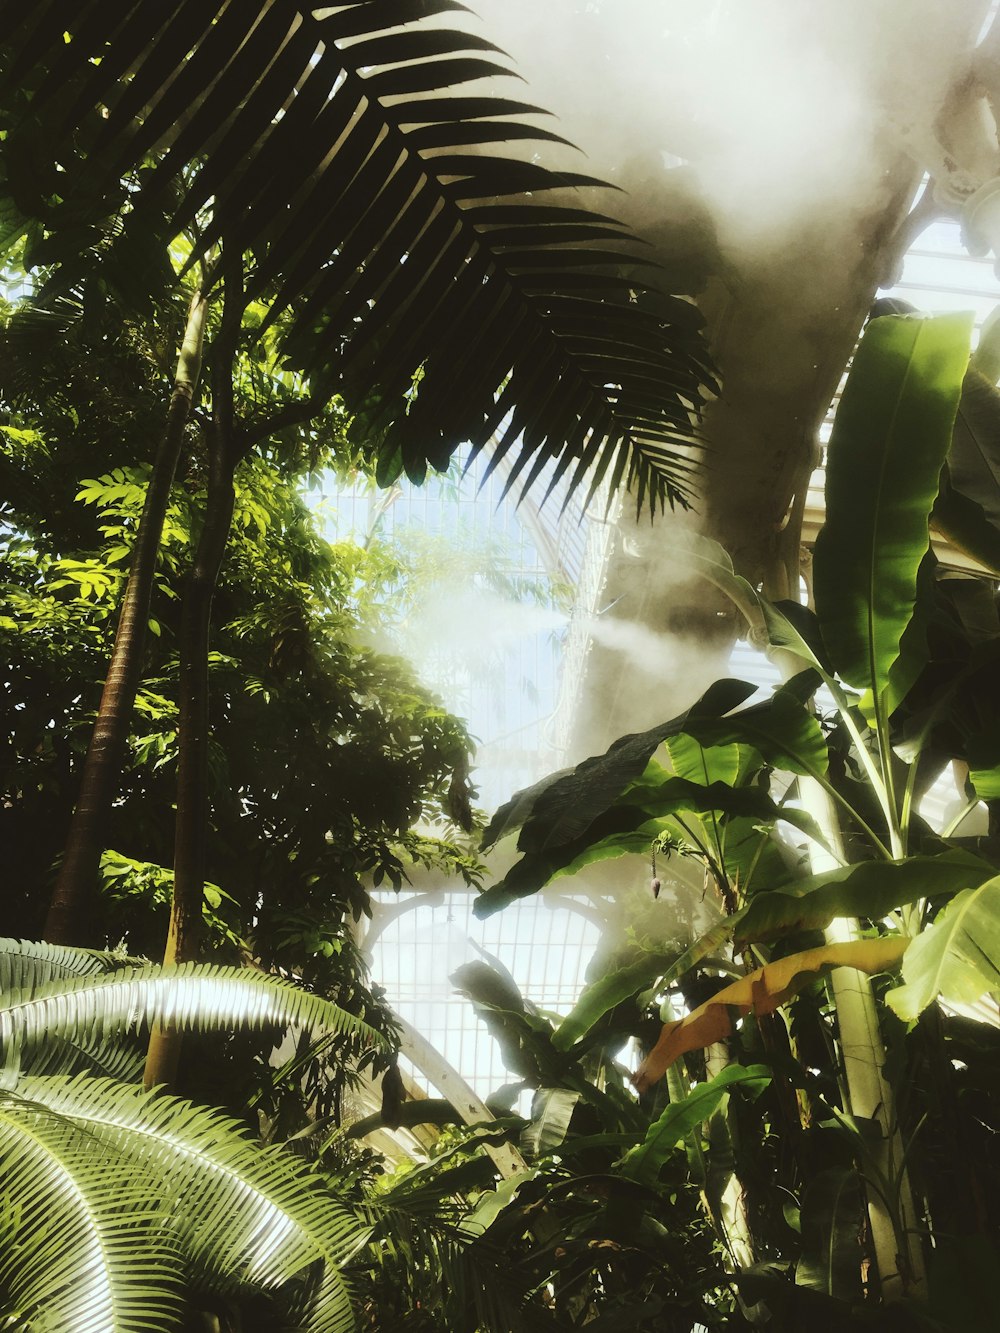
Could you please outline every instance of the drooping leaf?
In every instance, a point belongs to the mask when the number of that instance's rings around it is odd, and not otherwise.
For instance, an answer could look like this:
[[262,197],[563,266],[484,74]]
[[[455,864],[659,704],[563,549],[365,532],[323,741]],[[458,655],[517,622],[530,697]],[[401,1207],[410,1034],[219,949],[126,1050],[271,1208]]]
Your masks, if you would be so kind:
[[[587,759],[576,767],[517,795],[491,825],[490,836],[493,840],[514,828],[516,821],[524,821],[518,846],[526,854],[501,881],[487,889],[474,903],[475,915],[485,918],[515,899],[534,892],[578,858],[601,859],[599,845],[604,838],[613,840],[606,846],[609,854],[619,855],[616,835],[631,835],[643,828],[650,818],[640,805],[614,806],[617,799],[645,770],[654,752],[667,736],[676,735],[698,719],[727,711],[748,696],[754,688],[741,681],[718,681],[686,713],[649,731],[619,738],[604,755]],[[684,790],[694,802],[704,800],[704,790],[692,783]],[[637,799],[645,799],[647,788],[637,789]],[[592,857],[587,856],[591,847],[598,848]]]
[[558,1050],[567,1051],[597,1023],[611,1009],[655,983],[675,960],[676,954],[649,953],[624,966],[620,967],[587,986],[569,1014],[563,1019],[552,1038],[553,1044]]
[[14,1044],[28,1044],[46,1035],[64,1036],[71,1040],[99,1035],[107,1037],[133,1030],[139,1023],[169,1023],[183,1031],[225,1022],[247,1028],[299,1026],[354,1033],[376,1047],[384,1045],[385,1039],[360,1019],[332,1003],[279,978],[247,968],[184,963],[166,967],[151,965],[124,968],[100,975],[68,978],[26,991],[9,992],[0,1013],[0,1045],[6,1053]]
[[994,877],[976,887],[963,890],[913,942],[904,961],[901,985],[887,992],[886,1001],[901,1019],[913,1021],[939,997],[971,1005],[985,994],[1000,992],[1000,877]]
[[810,1180],[803,1197],[801,1212],[802,1252],[796,1267],[796,1283],[839,1300],[852,1301],[861,1295],[861,1253],[860,1240],[863,1222],[863,1201],[859,1176],[854,1168],[832,1167],[820,1171]]
[[608,807],[630,782],[642,773],[656,749],[669,737],[688,730],[695,719],[715,718],[727,713],[748,697],[755,687],[739,681],[723,680],[714,683],[704,695],[683,714],[650,730],[620,738],[602,755],[587,759],[538,794],[524,823],[518,846],[522,851],[540,851],[569,842],[585,831],[596,817]]
[[533,1168],[510,1177],[503,1181],[493,1190],[483,1192],[473,1209],[463,1221],[462,1227],[470,1236],[478,1237],[483,1235],[512,1201],[523,1185],[532,1180],[538,1175],[538,1168]]
[[903,955],[909,941],[903,937],[892,936],[844,943],[829,944],[784,958],[764,966],[732,983],[680,1020],[665,1024],[656,1045],[637,1070],[632,1082],[642,1091],[656,1082],[681,1055],[725,1039],[733,1030],[734,1017],[770,1014],[830,967],[848,967],[869,973],[883,971],[895,966]]
[[41,942],[0,938],[0,994],[17,990],[30,991],[39,985],[65,977],[93,975],[109,971],[123,961],[108,953]]
[[531,786],[516,793],[513,797],[498,808],[483,833],[481,841],[482,850],[486,850],[493,846],[503,837],[520,829],[525,821],[530,815],[536,800],[543,792],[574,771],[566,768],[547,775]]
[[643,1142],[625,1154],[619,1166],[621,1173],[631,1179],[650,1184],[655,1183],[661,1168],[674,1148],[701,1123],[709,1118],[732,1087],[741,1087],[752,1096],[758,1095],[771,1081],[771,1072],[766,1066],[758,1065],[747,1066],[729,1065],[708,1082],[699,1084],[682,1100],[670,1103],[648,1131]]
[[[664,831],[678,832],[669,817],[683,813],[718,814],[734,821],[751,821],[751,828],[785,821],[825,846],[823,835],[807,812],[777,804],[765,791],[755,787],[732,787],[720,781],[707,786],[678,777],[670,777],[656,786],[632,786],[622,799],[628,804],[613,803],[577,839],[539,853],[524,855],[501,880],[487,889],[479,900],[481,916],[500,909],[516,899],[531,895],[560,877],[573,875],[591,865],[628,854],[647,853],[654,839]],[[689,841],[681,831],[681,841]]]
[[568,1088],[537,1088],[532,1100],[531,1121],[521,1133],[519,1143],[521,1150],[529,1159],[552,1152],[561,1145],[567,1134],[574,1109],[581,1094]]
[[43,1108],[4,1095],[0,1101],[0,1166],[5,1213],[14,1223],[0,1251],[0,1283],[32,1328],[100,1333],[127,1333],[136,1329],[175,1330],[181,1316],[180,1257],[163,1209],[145,1172],[93,1141],[74,1124]]
[[817,719],[804,705],[790,683],[774,692],[771,698],[725,717],[697,717],[690,720],[683,730],[706,747],[739,743],[757,750],[770,765],[793,773],[812,776],[826,773],[829,761],[826,741]]
[[[886,697],[892,674],[900,674],[901,644],[917,603],[917,572],[929,549],[928,517],[937,494],[939,476],[950,444],[963,378],[967,367],[972,316],[961,314],[927,319],[893,316],[872,320],[863,335],[839,406],[830,443],[826,475],[826,519],[813,553],[816,606],[829,655],[843,679],[859,689],[872,690],[878,701]],[[903,673],[912,679],[913,663]]]
[[993,875],[992,869],[985,861],[959,850],[936,857],[915,856],[899,862],[865,862],[849,865],[774,890],[758,894],[746,908],[733,932],[738,946],[751,942],[769,942],[798,931],[824,929],[836,918],[880,920],[897,907],[925,898],[956,893]]
[[[38,218],[39,241],[71,264],[95,264],[104,233],[115,240],[99,260],[102,275],[117,256],[143,284],[173,234],[201,214],[193,263],[221,238],[256,256],[250,297],[271,300],[266,326],[288,311],[286,350],[292,361],[361,404],[373,395],[382,403],[380,475],[444,466],[459,442],[481,450],[514,409],[509,441],[517,467],[556,460],[574,488],[588,473],[632,477],[640,501],[687,503],[700,406],[714,379],[695,306],[658,291],[642,247],[612,219],[579,206],[577,192],[600,183],[578,170],[551,170],[528,158],[532,140],[560,138],[533,123],[533,104],[469,91],[469,85],[512,74],[495,45],[474,32],[433,22],[457,7],[448,0],[398,0],[314,9],[289,0],[193,7],[188,0],[140,0],[129,6],[42,0],[26,25],[10,0],[0,0],[0,29],[7,42],[4,90],[25,89],[27,113],[11,116],[0,152],[8,243]],[[609,319],[625,334],[608,342]]]

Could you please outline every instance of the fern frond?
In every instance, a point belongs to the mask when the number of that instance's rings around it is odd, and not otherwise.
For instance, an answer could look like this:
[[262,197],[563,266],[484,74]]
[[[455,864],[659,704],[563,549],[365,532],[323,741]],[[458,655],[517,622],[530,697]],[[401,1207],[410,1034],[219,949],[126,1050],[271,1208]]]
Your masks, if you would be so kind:
[[222,1292],[244,1282],[271,1291],[301,1276],[319,1260],[322,1265],[320,1280],[307,1284],[308,1307],[303,1326],[313,1333],[344,1333],[355,1326],[349,1293],[338,1270],[368,1235],[356,1214],[344,1207],[302,1163],[283,1150],[261,1150],[238,1124],[221,1113],[163,1093],[150,1093],[106,1079],[83,1076],[74,1079],[25,1077],[20,1081],[17,1092],[73,1123],[104,1149],[112,1148],[155,1180],[157,1192],[168,1202],[177,1239],[198,1283]]
[[73,1042],[57,1036],[47,1036],[44,1042],[33,1044],[20,1061],[20,1069],[26,1074],[37,1076],[69,1076],[85,1073],[111,1078],[126,1083],[140,1083],[146,1057],[146,1042],[141,1039],[123,1039],[119,1042],[94,1041],[90,1042]]
[[110,953],[33,941],[18,940],[0,937],[0,1005],[5,994],[14,991],[30,991],[46,983],[69,977],[94,975],[109,971],[120,965],[121,960]]
[[123,968],[103,975],[75,977],[26,991],[8,993],[0,1013],[0,1044],[6,1052],[54,1035],[76,1042],[116,1037],[150,1023],[171,1024],[180,1031],[211,1028],[222,1023],[248,1029],[299,1027],[305,1029],[320,1029],[358,1036],[375,1046],[385,1046],[385,1038],[368,1024],[333,1003],[270,974],[239,967],[186,963],[166,967],[153,964]]
[[182,1305],[178,1275],[181,1264],[163,1212],[144,1172],[96,1143],[71,1122],[6,1095],[0,1101],[0,1197],[3,1201],[8,1243],[0,1254],[0,1284],[32,1333],[156,1333],[177,1328]]

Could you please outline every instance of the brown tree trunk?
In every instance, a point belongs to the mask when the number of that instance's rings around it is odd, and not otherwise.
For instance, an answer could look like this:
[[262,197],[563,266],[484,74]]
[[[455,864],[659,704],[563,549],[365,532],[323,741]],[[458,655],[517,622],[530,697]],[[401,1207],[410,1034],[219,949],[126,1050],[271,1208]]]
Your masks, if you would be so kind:
[[[177,802],[174,849],[174,882],[164,964],[197,961],[201,944],[209,803],[208,762],[210,734],[209,699],[209,658],[212,603],[228,541],[235,501],[234,471],[246,450],[236,431],[234,415],[233,369],[243,305],[241,274],[231,266],[226,281],[222,325],[212,351],[213,422],[209,440],[209,471],[205,519],[184,591],[179,658],[180,691],[179,696]],[[173,1026],[155,1026],[150,1038],[144,1075],[144,1086],[175,1083],[182,1036]]]
[[60,944],[91,944],[96,916],[93,906],[109,816],[119,784],[132,710],[141,678],[144,643],[157,556],[184,432],[201,369],[202,346],[207,297],[199,290],[191,300],[164,432],[158,448],[146,494],[108,671],[84,764],[80,790],[43,932],[43,939]]

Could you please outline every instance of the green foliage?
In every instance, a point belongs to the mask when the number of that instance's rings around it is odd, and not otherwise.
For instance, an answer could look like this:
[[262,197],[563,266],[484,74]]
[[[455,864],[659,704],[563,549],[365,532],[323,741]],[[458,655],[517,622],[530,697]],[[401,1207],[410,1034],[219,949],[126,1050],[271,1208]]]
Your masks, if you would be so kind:
[[[938,491],[939,478],[949,447],[968,357],[971,316],[955,315],[929,319],[889,317],[872,321],[862,338],[837,415],[827,471],[827,517],[816,544],[814,570],[816,602],[828,651],[846,684],[871,691],[877,708],[892,710],[919,671],[920,647],[903,641],[916,606],[918,569],[929,548],[928,516]],[[910,652],[917,654],[916,668],[906,662]]]
[[957,893],[931,924],[911,946],[904,961],[903,985],[887,993],[886,1001],[901,1018],[912,1021],[938,997],[965,1004],[975,1004],[986,992],[995,996],[1000,989],[1000,878],[995,877]]
[[[2,1203],[7,1243],[0,1273],[6,1315],[32,1328],[180,1329],[186,1306],[211,1301],[237,1306],[253,1291],[270,1293],[298,1329],[340,1333],[355,1327],[351,1301],[339,1270],[366,1237],[357,1216],[291,1153],[264,1153],[234,1121],[189,1101],[89,1072],[72,1074],[76,1054],[96,1046],[106,1067],[116,1064],[115,1049],[156,1022],[205,1029],[223,1024],[280,1033],[290,1024],[354,1032],[377,1044],[382,1038],[333,1004],[275,977],[250,970],[184,965],[178,968],[136,967],[104,954],[15,941],[0,941],[0,1031],[5,1080],[0,1099],[0,1158],[3,1162]],[[49,1073],[53,1044],[65,1040],[67,1072]]]
[[934,857],[914,856],[899,862],[865,861],[785,884],[775,891],[758,894],[740,915],[733,929],[738,944],[769,942],[802,931],[823,929],[837,918],[861,918],[882,919],[899,907],[923,900],[949,896],[993,872],[990,864],[962,850],[953,850]]
[[[475,879],[479,863],[452,833],[452,821],[469,819],[468,738],[403,664],[366,648],[387,614],[375,596],[362,616],[356,593],[367,581],[386,586],[378,559],[352,544],[329,544],[297,490],[311,470],[330,461],[352,467],[342,408],[333,403],[308,426],[280,430],[238,474],[234,533],[217,600],[212,656],[213,732],[210,760],[213,814],[209,853],[209,922],[219,944],[232,948],[260,922],[253,948],[284,964],[304,964],[332,982],[344,969],[322,946],[306,957],[302,947],[367,905],[362,880],[400,884],[410,863],[440,864]],[[0,390],[14,433],[0,436],[8,502],[1,560],[8,612],[1,623],[6,734],[2,823],[18,874],[10,926],[31,933],[46,897],[51,861],[66,825],[148,474],[147,459],[166,385],[154,342],[160,330],[105,306],[89,317],[70,307],[59,321],[38,320],[32,307],[16,311],[7,325]],[[137,698],[130,755],[112,825],[112,858],[105,861],[109,936],[129,936],[136,951],[157,952],[165,919],[177,737],[177,634],[182,583],[205,504],[205,418],[196,411],[161,546],[144,685]],[[277,369],[260,345],[239,362],[240,404],[250,418],[301,400],[306,387]],[[294,931],[282,928],[285,912],[299,924]]]
[[672,1101],[648,1131],[642,1143],[624,1155],[620,1169],[626,1177],[640,1182],[656,1179],[675,1147],[715,1112],[732,1087],[741,1087],[752,1095],[760,1093],[770,1081],[771,1075],[766,1066],[756,1065],[745,1067],[731,1065],[707,1082],[696,1085],[681,1101]]
[[[258,338],[284,318],[281,343],[289,362],[328,387],[343,387],[359,417],[358,436],[377,449],[381,483],[445,467],[456,446],[469,439],[480,450],[501,426],[503,453],[515,446],[514,480],[531,462],[531,475],[558,453],[574,487],[607,476],[636,482],[638,504],[687,503],[699,408],[715,382],[695,305],[674,296],[626,228],[579,205],[575,190],[603,184],[572,169],[552,170],[510,149],[514,142],[565,142],[534,120],[538,107],[505,97],[464,93],[470,80],[512,76],[494,44],[478,34],[432,22],[457,6],[445,0],[313,10],[288,0],[193,16],[180,1],[143,0],[126,23],[89,1],[68,21],[58,0],[48,0],[27,32],[12,9],[0,7],[0,109],[3,119],[0,243],[27,235],[25,264],[62,265],[69,279],[114,292],[135,307],[170,288],[172,253],[191,265],[234,236],[255,262],[248,289]],[[176,237],[196,221],[198,238],[186,257]],[[175,50],[157,38],[166,30],[183,33]]]
[[803,1251],[796,1269],[796,1283],[840,1300],[852,1301],[860,1297],[860,1274],[857,1262],[856,1241],[863,1222],[863,1198],[858,1173],[850,1168],[831,1168],[818,1172],[810,1182],[803,1199],[801,1213]]
[[[853,1327],[863,1298],[871,1327],[882,1327],[871,1289],[863,1291],[864,1197],[880,1199],[900,1237],[900,1162],[887,1172],[873,1124],[855,1118],[837,1077],[840,1010],[816,971],[838,963],[879,973],[903,961],[903,985],[874,981],[872,1045],[892,1086],[906,1168],[947,1258],[936,1257],[931,1294],[943,1327],[958,1265],[949,1234],[968,1236],[977,1259],[963,1267],[975,1289],[955,1298],[974,1324],[982,1319],[985,1270],[978,1244],[997,1224],[980,1178],[996,1183],[979,1132],[996,1125],[994,1028],[948,1015],[998,991],[996,784],[998,762],[995,669],[1000,633],[991,586],[940,580],[928,559],[928,521],[949,444],[967,356],[967,319],[877,321],[867,333],[851,373],[830,451],[827,525],[817,550],[817,611],[770,603],[736,575],[727,554],[704,539],[679,543],[679,558],[729,594],[793,677],[767,701],[740,708],[749,688],[721,681],[725,707],[711,693],[682,716],[513,796],[486,832],[489,843],[520,830],[517,862],[483,897],[483,913],[612,855],[641,854],[641,874],[653,849],[699,860],[719,897],[720,919],[685,949],[638,936],[624,941],[553,1033],[525,1000],[491,1003],[481,987],[479,1008],[529,1085],[581,1090],[552,1157],[572,1173],[564,1186],[583,1216],[588,1171],[606,1180],[608,1231],[637,1246],[646,1223],[677,1225],[675,1209],[686,1187],[701,1189],[706,1219],[728,1257],[715,1270],[737,1269],[740,1295],[783,1326]],[[917,799],[948,759],[970,764],[968,796],[990,804],[991,836],[971,839],[933,833],[916,814]],[[581,1073],[606,1092],[623,1084],[616,1058],[628,1034],[649,1050],[659,1017],[665,1025],[634,1079],[642,1095],[630,1111],[575,1082]],[[795,805],[802,795],[818,810],[816,787],[841,816],[821,826]],[[924,1327],[902,1304],[885,1311],[885,1328]],[[851,941],[818,935],[839,919],[853,921]],[[716,1304],[707,1326],[743,1327]],[[726,1086],[746,1082],[757,1099],[727,1099]],[[989,463],[995,444],[983,429],[975,436]],[[601,1290],[612,1290],[615,1265],[608,1263]]]

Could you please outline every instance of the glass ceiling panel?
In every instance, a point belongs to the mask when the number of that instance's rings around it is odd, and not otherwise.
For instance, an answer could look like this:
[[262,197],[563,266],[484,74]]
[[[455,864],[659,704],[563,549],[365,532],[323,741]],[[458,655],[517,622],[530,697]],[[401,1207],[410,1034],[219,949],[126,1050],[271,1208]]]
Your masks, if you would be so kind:
[[[526,999],[544,1012],[566,1015],[584,986],[584,972],[601,935],[596,923],[562,900],[553,902],[542,896],[526,899],[482,922],[472,912],[474,894],[459,890],[434,895],[379,893],[374,896],[375,923],[367,945],[371,952],[372,976],[386,989],[388,1001],[401,1016],[415,1026],[483,1098],[518,1076],[504,1067],[498,1046],[477,1018],[471,1004],[456,992],[449,977],[461,965],[481,960],[507,970]],[[425,1091],[432,1092],[427,1079],[416,1071],[412,1077]]]

